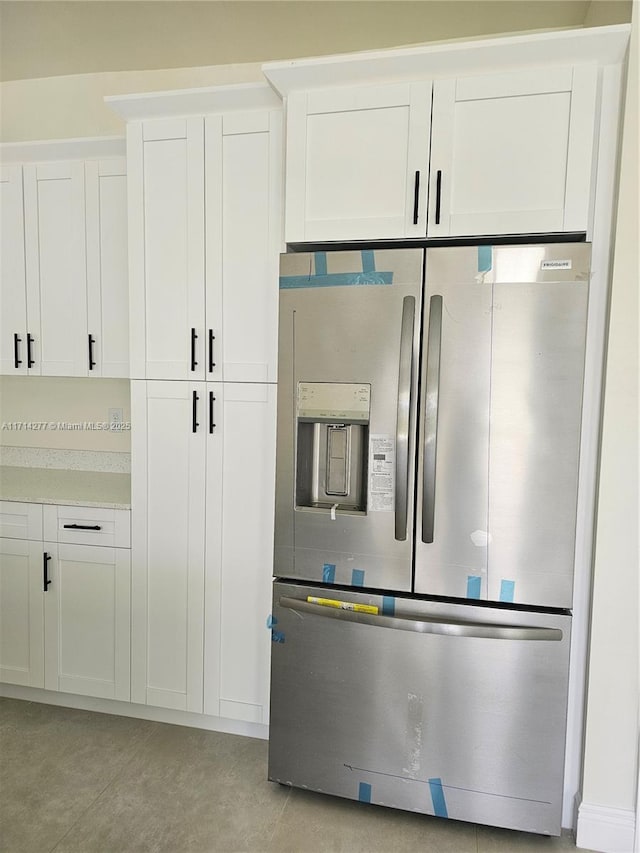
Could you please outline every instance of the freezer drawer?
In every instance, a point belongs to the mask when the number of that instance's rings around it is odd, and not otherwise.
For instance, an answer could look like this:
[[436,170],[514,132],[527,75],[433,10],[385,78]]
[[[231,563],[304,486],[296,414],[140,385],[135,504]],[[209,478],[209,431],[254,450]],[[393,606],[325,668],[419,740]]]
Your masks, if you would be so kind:
[[[553,835],[560,834],[571,616],[358,594],[352,591],[277,582],[274,587],[269,779],[282,783],[349,798],[444,817]],[[308,603],[308,596],[377,607],[379,615]]]

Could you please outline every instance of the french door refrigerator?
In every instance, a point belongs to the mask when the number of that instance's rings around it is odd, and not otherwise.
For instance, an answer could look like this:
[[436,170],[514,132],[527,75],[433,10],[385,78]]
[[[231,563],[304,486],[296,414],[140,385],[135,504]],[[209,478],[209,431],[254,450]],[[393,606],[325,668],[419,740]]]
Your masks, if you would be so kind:
[[280,783],[428,814],[548,834],[560,834],[567,702],[578,469],[590,251],[588,243],[295,253],[281,258],[277,466],[269,778]]

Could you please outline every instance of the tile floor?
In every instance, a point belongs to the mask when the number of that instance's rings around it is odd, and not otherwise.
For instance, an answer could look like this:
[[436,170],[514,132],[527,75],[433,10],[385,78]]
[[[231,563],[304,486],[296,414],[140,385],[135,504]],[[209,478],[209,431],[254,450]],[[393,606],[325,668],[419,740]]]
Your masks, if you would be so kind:
[[360,853],[418,851],[425,853],[511,853],[577,851],[571,837],[547,838],[407,813],[282,787],[266,781],[267,745],[264,741],[170,725],[0,698],[0,850],[6,853],[117,853],[291,853]]

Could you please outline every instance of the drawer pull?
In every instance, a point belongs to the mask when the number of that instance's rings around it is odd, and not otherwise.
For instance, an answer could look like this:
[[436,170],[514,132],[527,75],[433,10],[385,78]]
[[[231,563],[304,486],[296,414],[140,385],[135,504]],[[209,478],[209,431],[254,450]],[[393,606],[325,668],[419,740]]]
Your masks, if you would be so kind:
[[98,531],[102,529],[100,525],[82,525],[74,523],[72,524],[67,524],[63,525],[64,529],[84,530],[91,531]]

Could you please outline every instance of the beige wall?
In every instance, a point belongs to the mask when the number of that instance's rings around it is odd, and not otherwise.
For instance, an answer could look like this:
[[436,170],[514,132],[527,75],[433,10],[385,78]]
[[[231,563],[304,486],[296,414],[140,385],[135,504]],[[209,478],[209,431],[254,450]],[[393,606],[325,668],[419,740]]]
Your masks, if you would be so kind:
[[62,423],[83,424],[109,421],[109,408],[122,408],[124,422],[130,422],[129,380],[116,379],[62,378],[44,377],[0,377],[0,444],[7,446],[130,452],[130,433],[88,429],[28,429],[9,429],[5,425],[11,423]]
[[638,214],[639,169],[638,108],[638,41],[639,9],[637,1],[634,5],[634,19],[625,115],[606,372],[596,538],[583,795],[586,803],[631,810],[635,808],[637,771],[638,695],[638,578],[639,564],[638,525],[640,510],[638,491],[639,449],[638,421],[640,376],[638,359],[639,315],[638,284],[640,277],[638,254],[639,219]]

